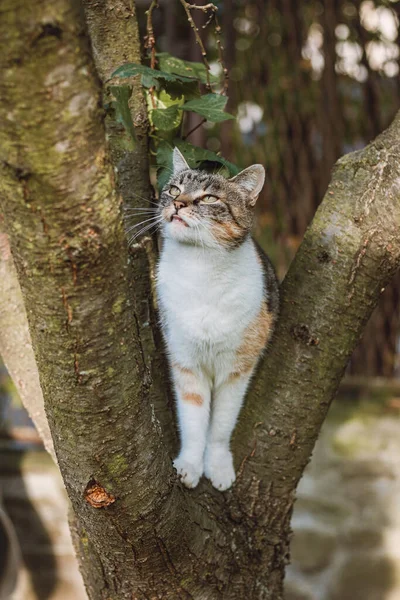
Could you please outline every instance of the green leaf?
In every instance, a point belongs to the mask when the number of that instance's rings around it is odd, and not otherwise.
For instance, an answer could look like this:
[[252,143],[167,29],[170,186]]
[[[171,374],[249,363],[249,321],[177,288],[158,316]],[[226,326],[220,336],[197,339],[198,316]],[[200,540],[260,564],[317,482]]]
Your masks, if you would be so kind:
[[173,149],[176,145],[182,153],[191,168],[200,168],[209,167],[210,163],[214,166],[223,166],[226,170],[226,175],[232,177],[241,171],[237,166],[211,151],[193,145],[180,139],[175,139],[173,144],[161,139],[158,144],[156,157],[157,171],[157,180],[159,191],[164,187],[171,177],[173,169]]
[[[159,132],[164,131],[166,132],[171,131],[179,126],[182,120],[182,112],[178,109],[184,102],[183,98],[179,100],[172,98],[166,91],[162,90],[156,94],[150,94],[150,92],[146,92],[147,103],[147,107],[151,124],[154,125]],[[171,141],[174,136],[176,133],[171,136]]]
[[154,125],[157,129],[167,131],[173,129],[179,125],[181,120],[179,112],[179,107],[177,104],[173,104],[167,108],[163,109],[164,108],[153,109],[151,112],[151,118]]
[[[164,71],[169,73],[192,77],[198,80],[203,84],[207,84],[207,69],[203,63],[197,62],[186,61],[170,55],[171,54],[165,52],[163,53],[158,53],[157,55],[159,62],[160,68]],[[219,82],[219,78],[209,72],[209,78],[211,83],[215,83]]]
[[143,87],[148,88],[148,89],[154,87],[157,91],[160,87],[160,81],[159,81],[152,76],[147,74],[143,74],[141,77],[141,83]]
[[192,80],[188,82],[177,81],[173,82],[167,81],[163,82],[163,87],[173,99],[182,98],[189,100],[200,97],[200,93],[198,81]]
[[162,139],[158,144],[156,157],[157,169],[157,183],[160,192],[170,178],[173,170],[173,146],[167,142]]
[[[233,176],[239,173],[240,169],[235,165],[212,151],[198,147],[180,139],[174,139],[174,145],[177,146],[182,153],[191,168],[198,168],[202,166],[202,163],[210,162],[222,165],[227,169],[229,176]],[[172,165],[172,158],[171,163]]]
[[228,99],[228,97],[217,94],[208,94],[202,96],[199,98],[188,101],[182,107],[183,110],[191,111],[201,115],[209,121],[214,122],[221,122],[230,119],[234,119],[235,117],[229,113],[223,112]]
[[135,142],[136,136],[131,114],[129,106],[129,100],[131,96],[132,92],[132,86],[110,86],[110,91],[116,100],[115,104],[116,112],[116,120],[123,123],[124,127],[128,133]]
[[174,74],[150,68],[144,65],[133,63],[126,63],[116,69],[111,76],[111,78],[117,77],[126,78],[138,75],[145,76],[146,85],[152,84],[149,86],[156,85],[152,81],[162,80],[172,82],[180,81],[181,82],[188,82],[193,81],[193,78],[182,76],[183,75]]

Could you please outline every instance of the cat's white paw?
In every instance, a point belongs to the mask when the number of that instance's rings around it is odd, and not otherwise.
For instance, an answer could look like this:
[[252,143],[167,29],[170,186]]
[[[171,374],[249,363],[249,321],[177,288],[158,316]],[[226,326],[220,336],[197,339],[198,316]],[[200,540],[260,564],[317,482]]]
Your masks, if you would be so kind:
[[203,473],[203,463],[193,462],[193,463],[182,457],[180,455],[174,460],[173,465],[177,471],[178,475],[185,486],[189,488],[195,488],[198,484],[199,480]]
[[207,448],[205,458],[205,475],[211,482],[214,487],[220,491],[226,490],[232,486],[236,478],[233,463],[233,458],[229,449],[223,446],[212,446]]

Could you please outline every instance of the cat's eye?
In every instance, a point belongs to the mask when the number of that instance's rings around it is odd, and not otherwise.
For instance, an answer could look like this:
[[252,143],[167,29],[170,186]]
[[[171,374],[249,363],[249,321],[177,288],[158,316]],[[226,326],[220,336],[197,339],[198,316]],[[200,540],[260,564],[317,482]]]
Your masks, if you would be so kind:
[[217,201],[218,201],[218,197],[217,197],[213,195],[206,195],[201,198],[201,201],[208,204],[213,203]]
[[175,197],[179,196],[181,192],[179,188],[176,186],[171,186],[169,190],[169,194],[174,197]]

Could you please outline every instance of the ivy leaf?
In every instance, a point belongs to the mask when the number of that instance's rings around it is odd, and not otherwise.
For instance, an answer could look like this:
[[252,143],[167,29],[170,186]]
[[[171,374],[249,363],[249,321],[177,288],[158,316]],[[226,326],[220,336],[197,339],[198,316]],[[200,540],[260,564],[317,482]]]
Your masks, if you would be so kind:
[[[202,166],[202,163],[216,163],[223,166],[227,169],[229,176],[233,176],[239,173],[240,169],[235,165],[212,151],[198,147],[180,139],[174,139],[174,145],[177,146],[182,153],[191,168],[197,168]],[[172,163],[172,157],[171,159],[171,165]]]
[[[197,62],[186,61],[170,55],[169,53],[164,52],[157,55],[161,69],[169,73],[192,77],[198,80],[203,84],[207,84],[207,69],[203,63]],[[215,83],[219,82],[219,78],[209,72],[209,78],[210,82]]]
[[214,122],[221,122],[230,119],[234,119],[235,117],[229,113],[223,112],[228,99],[228,97],[217,94],[208,94],[202,96],[199,98],[188,101],[182,107],[183,110],[191,111],[201,115],[209,121]]
[[162,139],[158,144],[156,156],[157,170],[157,183],[160,192],[169,180],[173,171],[173,146],[167,142]]
[[173,129],[179,125],[181,119],[179,112],[179,107],[177,104],[173,104],[166,108],[159,108],[151,110],[151,118],[153,123],[156,128],[160,130],[167,131]]
[[176,74],[171,74],[165,71],[153,69],[144,65],[133,63],[126,63],[116,69],[111,76],[111,79],[115,77],[126,78],[139,75],[145,76],[143,85],[144,84],[150,87],[155,86],[158,80],[173,82],[179,81],[182,82],[189,82],[193,81],[193,78],[188,77]]
[[121,122],[128,133],[135,142],[136,136],[131,114],[129,106],[129,100],[131,96],[132,92],[132,86],[110,86],[110,91],[116,100],[115,105],[116,113],[116,117],[117,121]]
[[143,74],[141,77],[141,83],[143,87],[148,88],[148,89],[153,87],[157,90],[159,90],[160,86],[160,81],[159,81],[152,76],[147,74]]
[[188,82],[177,81],[173,82],[167,81],[163,82],[163,86],[166,91],[173,99],[182,98],[189,100],[200,97],[200,93],[198,81],[192,80]]
[[208,167],[217,165],[222,166],[226,169],[227,176],[232,177],[241,171],[238,167],[212,151],[198,147],[180,139],[175,139],[173,144],[161,139],[158,144],[156,157],[157,169],[157,180],[159,191],[163,188],[169,180],[173,171],[173,149],[176,145],[182,153],[189,165],[192,169]]

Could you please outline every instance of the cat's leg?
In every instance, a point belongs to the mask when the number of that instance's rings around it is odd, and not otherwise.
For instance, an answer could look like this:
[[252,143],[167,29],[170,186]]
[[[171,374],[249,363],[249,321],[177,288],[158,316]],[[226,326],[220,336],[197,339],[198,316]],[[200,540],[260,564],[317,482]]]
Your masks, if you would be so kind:
[[213,394],[213,405],[205,455],[205,474],[214,487],[222,491],[228,489],[234,482],[236,478],[233,463],[233,458],[230,449],[230,439],[238,418],[251,377],[253,369],[245,374],[233,372],[227,378],[216,385]]
[[177,363],[172,363],[172,372],[177,402],[177,411],[181,445],[180,453],[174,461],[174,465],[184,484],[188,487],[193,488],[197,486],[204,469],[204,454],[206,443],[209,418],[211,391],[211,382],[201,371],[188,369]]

